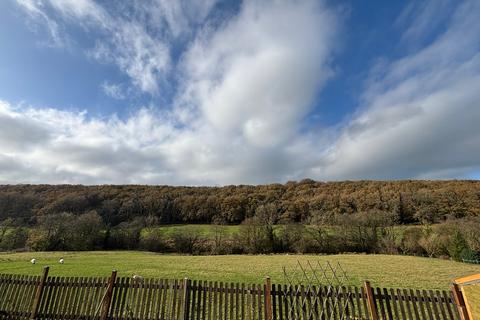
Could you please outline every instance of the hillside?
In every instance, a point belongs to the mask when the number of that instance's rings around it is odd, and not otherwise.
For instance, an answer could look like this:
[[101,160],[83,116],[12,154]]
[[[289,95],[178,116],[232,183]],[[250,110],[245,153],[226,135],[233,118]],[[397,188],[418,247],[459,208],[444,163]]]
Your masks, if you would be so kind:
[[480,181],[374,181],[316,182],[309,179],[298,182],[252,186],[245,185],[217,187],[192,187],[121,185],[84,186],[78,185],[0,185],[0,221],[10,217],[29,223],[35,216],[67,212],[78,214],[94,210],[100,215],[105,223],[113,226],[138,216],[157,216],[161,224],[180,223],[210,223],[237,224],[254,215],[259,207],[267,204],[277,212],[279,219],[297,222],[303,222],[314,216],[329,214],[353,214],[361,212],[375,211],[396,213],[398,223],[437,222],[449,217],[480,216]]

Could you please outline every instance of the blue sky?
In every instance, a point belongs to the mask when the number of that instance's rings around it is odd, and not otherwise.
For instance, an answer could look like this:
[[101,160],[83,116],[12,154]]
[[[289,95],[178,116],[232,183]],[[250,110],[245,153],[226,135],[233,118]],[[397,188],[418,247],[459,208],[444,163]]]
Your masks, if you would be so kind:
[[480,171],[480,131],[476,128],[480,117],[480,30],[478,1],[324,1],[318,0],[292,1],[186,1],[7,0],[0,3],[0,183],[126,183],[208,185],[282,182],[307,178],[322,180],[365,179],[423,179],[478,178]]
[[[153,104],[168,108],[174,84],[166,83],[161,94],[154,96],[137,91],[127,96],[122,103],[106,94],[101,88],[105,82],[130,86],[129,78],[113,65],[99,62],[84,53],[93,47],[95,40],[105,35],[83,30],[73,23],[68,23],[64,26],[74,42],[69,48],[55,47],[49,34],[40,26],[30,27],[15,1],[5,1],[0,4],[0,19],[2,26],[0,33],[2,43],[8,44],[8,50],[4,50],[0,53],[3,69],[1,75],[2,98],[9,101],[18,102],[24,101],[32,105],[68,107],[87,110],[93,114],[107,115],[114,112],[123,116],[127,105],[133,107],[144,104]],[[405,52],[405,48],[397,43],[401,35],[401,26],[393,26],[391,21],[397,19],[406,6],[404,1],[373,1],[361,4],[356,1],[331,2],[340,12],[345,23],[352,26],[341,35],[334,63],[336,73],[323,90],[319,90],[318,95],[312,103],[314,107],[312,113],[317,115],[323,122],[330,124],[340,121],[344,116],[356,107],[356,100],[361,87],[361,78],[365,76],[376,59],[383,57],[395,57]],[[218,4],[220,13],[228,7],[228,14],[238,14],[240,2],[225,1]],[[172,59],[178,60],[182,53],[181,49],[173,48]],[[322,105],[336,106],[321,109]],[[45,79],[45,74],[49,74],[49,80]],[[62,90],[58,90],[58,85],[62,85]],[[183,42],[175,45],[182,46]]]

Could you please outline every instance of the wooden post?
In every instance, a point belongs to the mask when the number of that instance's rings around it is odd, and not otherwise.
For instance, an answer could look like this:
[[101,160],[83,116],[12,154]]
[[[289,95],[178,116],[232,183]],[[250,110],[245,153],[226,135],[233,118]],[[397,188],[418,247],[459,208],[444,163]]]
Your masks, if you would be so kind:
[[183,295],[183,319],[185,320],[189,320],[189,302],[190,296],[189,298],[190,285],[190,281],[188,278],[184,278],[183,285],[183,290],[184,288]]
[[369,319],[374,320],[378,320],[378,315],[375,304],[374,295],[374,294],[369,281],[364,281],[364,288],[367,296],[368,308],[369,313],[371,318]]
[[108,319],[109,311],[110,307],[115,283],[117,272],[116,270],[113,270],[111,276],[108,281],[107,290],[103,299],[102,304],[100,318],[100,320],[106,320]]
[[35,320],[36,320],[38,313],[39,308],[44,288],[48,275],[49,271],[49,267],[45,266],[43,270],[43,273],[39,283],[38,284],[35,295],[32,307],[31,315],[30,319]]
[[454,299],[455,304],[457,307],[460,317],[461,320],[469,320],[469,317],[466,304],[462,293],[458,285],[459,284],[453,283],[452,286],[452,291]]
[[264,300],[265,302],[265,320],[273,320],[273,312],[272,301],[271,288],[272,288],[271,284],[271,280],[269,276],[267,276],[265,280]]

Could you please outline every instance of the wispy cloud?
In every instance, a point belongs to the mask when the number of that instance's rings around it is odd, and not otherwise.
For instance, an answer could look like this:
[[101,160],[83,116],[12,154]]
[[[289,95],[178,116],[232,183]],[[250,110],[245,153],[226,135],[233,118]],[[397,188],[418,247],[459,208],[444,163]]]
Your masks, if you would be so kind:
[[102,83],[101,88],[106,95],[110,97],[119,100],[121,100],[125,99],[125,95],[124,90],[120,84],[108,83],[110,82],[106,81]]
[[[130,77],[134,85],[144,92],[154,94],[158,93],[160,81],[170,67],[170,51],[168,40],[164,34],[159,34],[147,31],[150,27],[134,16],[122,16],[117,11],[112,12],[105,10],[102,6],[91,0],[18,0],[19,4],[34,22],[46,24],[55,43],[60,43],[68,40],[68,33],[59,33],[60,26],[64,29],[70,26],[79,26],[91,33],[102,36],[97,39],[94,47],[87,50],[87,54],[103,62],[116,64],[118,68]],[[121,6],[117,7],[111,8],[122,11]]]
[[430,35],[434,29],[441,27],[448,21],[448,17],[455,8],[455,5],[459,3],[452,0],[438,0],[434,1],[410,2],[399,16],[395,24],[400,29],[404,30],[402,36],[402,40],[416,44],[421,40]]
[[66,47],[69,43],[68,38],[57,22],[47,14],[44,11],[44,3],[31,0],[17,0],[18,5],[23,8],[26,13],[27,13],[30,20],[30,26],[33,26],[33,22],[37,22],[48,31],[51,41],[50,45],[57,47]]
[[[383,66],[381,74],[371,81],[364,94],[362,107],[345,128],[337,140],[330,146],[329,151],[320,164],[313,172],[316,176],[331,179],[436,177],[464,177],[480,170],[480,132],[477,127],[480,116],[478,101],[480,97],[480,44],[479,40],[480,26],[478,19],[480,8],[478,1],[463,1],[448,17],[445,31],[440,34],[427,46],[410,55],[387,63]],[[426,6],[435,10],[433,5]]]

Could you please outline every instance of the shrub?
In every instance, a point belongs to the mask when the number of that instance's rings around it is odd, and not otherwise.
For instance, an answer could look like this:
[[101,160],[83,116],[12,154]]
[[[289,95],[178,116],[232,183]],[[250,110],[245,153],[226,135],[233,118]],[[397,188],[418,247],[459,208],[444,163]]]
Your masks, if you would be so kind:
[[214,227],[214,231],[213,238],[208,245],[210,248],[210,253],[215,254],[230,254],[235,252],[234,243],[231,238],[225,234],[224,229],[217,225]]
[[469,247],[473,251],[480,254],[480,235],[479,237],[480,229],[480,217],[473,217],[471,218],[466,218],[459,221],[459,225],[463,235]]
[[203,248],[204,243],[203,239],[196,233],[192,232],[186,233],[177,232],[172,236],[173,248],[175,252],[191,254],[197,254],[201,253],[205,251],[204,246]]
[[450,240],[447,246],[447,250],[449,255],[453,260],[460,261],[464,258],[464,255],[466,255],[470,254],[471,250],[468,246],[468,245],[465,239],[461,233],[461,232],[457,230],[453,235]]
[[275,249],[276,252],[304,252],[304,249],[306,237],[305,235],[306,229],[304,225],[298,224],[287,224],[282,227],[277,234],[276,238]]
[[395,241],[395,239],[389,236],[382,236],[378,241],[377,249],[379,253],[392,254],[398,254],[400,250]]
[[90,212],[77,216],[74,220],[69,228],[71,231],[70,241],[67,245],[67,248],[71,250],[93,250],[102,247],[102,239],[101,232],[103,228],[103,223],[102,219],[99,214],[95,211],[90,211]]
[[414,227],[412,228],[407,228],[404,232],[401,240],[400,247],[402,253],[412,255],[423,255],[427,253],[420,243],[420,241],[424,235],[424,233],[421,228]]
[[475,261],[480,259],[480,257],[477,252],[474,251],[469,248],[465,248],[460,254],[460,260],[463,261],[465,260],[470,261]]
[[438,234],[434,232],[427,232],[419,241],[419,245],[424,249],[428,256],[433,257],[439,256],[444,253],[443,247],[441,243],[440,238]]
[[28,234],[28,237],[26,243],[26,247],[34,251],[44,251],[48,250],[49,245],[49,241],[47,235],[47,233],[43,230],[39,228],[34,228],[36,229],[31,229]]
[[392,226],[394,217],[393,215],[381,211],[373,210],[374,211],[363,212],[351,215],[346,215],[338,219],[337,223],[340,230],[339,234],[343,239],[343,244],[345,251],[353,251],[370,253],[378,251],[379,245],[379,236],[382,235],[387,234],[386,228]]
[[274,246],[274,242],[275,236],[273,232],[273,228],[270,226],[262,224],[257,217],[249,218],[240,226],[240,230],[236,237],[244,252],[253,254],[264,253],[269,253],[273,252]]
[[106,247],[109,249],[136,249],[139,247],[140,235],[142,227],[132,222],[128,223],[124,222],[116,226],[117,227],[107,229],[106,238]]
[[70,249],[71,242],[75,232],[74,230],[75,226],[75,217],[73,214],[64,212],[59,214],[50,214],[38,217],[38,227],[36,228],[29,234],[28,245],[35,250],[53,251],[60,250],[66,250]]
[[140,237],[140,242],[139,244],[140,248],[148,251],[157,252],[163,252],[167,251],[167,244],[159,229],[156,228],[154,229],[145,230]]
[[28,237],[28,229],[21,227],[15,227],[6,232],[2,239],[0,243],[0,250],[12,250],[21,249],[25,248]]

